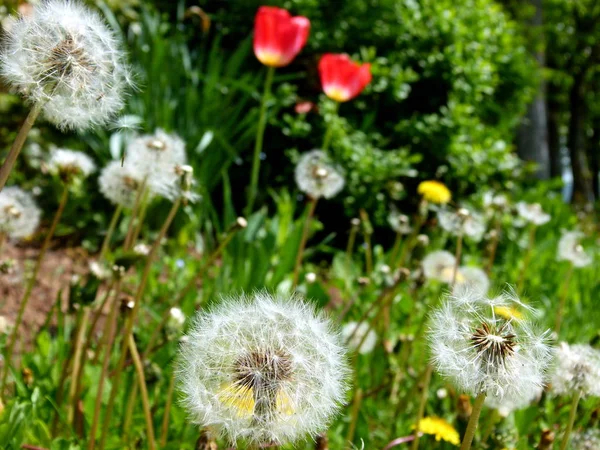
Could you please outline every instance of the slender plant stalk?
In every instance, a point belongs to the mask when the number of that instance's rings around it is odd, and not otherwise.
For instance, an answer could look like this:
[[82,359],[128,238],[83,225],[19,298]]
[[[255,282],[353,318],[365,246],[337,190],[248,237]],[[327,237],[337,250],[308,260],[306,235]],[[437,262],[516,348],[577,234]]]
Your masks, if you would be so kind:
[[427,401],[433,368],[431,364],[428,364],[425,370],[423,377],[423,383],[417,415],[417,419],[415,425],[415,429],[413,434],[414,438],[411,448],[413,450],[417,450],[419,447],[420,436],[419,429],[419,425],[424,416],[425,409]]
[[5,355],[5,364],[0,385],[0,397],[3,395],[6,382],[17,336],[20,330],[20,326],[29,300],[45,255],[49,247],[55,231],[63,213],[68,197],[68,185],[64,184],[63,191],[59,203],[58,208],[55,213],[54,218],[43,243],[34,268],[33,273],[27,283],[25,291],[21,301],[17,316],[9,340]]
[[410,262],[410,258],[412,255],[412,251],[415,247],[418,236],[425,221],[428,214],[422,214],[421,211],[425,208],[419,205],[419,212],[416,218],[414,227],[412,233],[411,233],[403,246],[400,256],[398,260],[397,267],[401,267],[406,266]]
[[524,257],[523,264],[519,278],[517,286],[517,292],[522,293],[526,276],[532,253],[535,241],[536,226],[532,224],[530,229],[528,246]]
[[365,242],[365,262],[366,274],[369,275],[371,274],[373,267],[372,245],[371,240],[371,236],[373,232],[372,226],[369,219],[367,212],[362,207],[360,210],[361,221],[363,225],[363,234]]
[[110,246],[110,242],[115,229],[123,209],[122,205],[118,205],[115,209],[104,239],[102,244],[101,249],[99,256],[99,260],[103,260]]
[[494,230],[490,244],[490,251],[488,261],[486,268],[486,274],[489,276],[491,273],[495,259],[499,242],[501,230],[502,222],[500,213],[496,212],[496,217],[495,221]]
[[139,237],[146,215],[149,204],[150,196],[150,191],[148,187],[146,187],[142,195],[141,204],[139,213],[138,218],[136,221],[136,225],[132,236],[130,245],[133,247],[137,241]]
[[173,373],[171,376],[167,393],[167,397],[163,419],[162,423],[160,444],[163,448],[167,443],[168,433],[168,427],[170,415],[174,392],[175,382],[175,377]]
[[116,325],[118,316],[118,296],[120,292],[120,281],[116,284],[114,300],[112,303],[110,313],[105,325],[105,327],[103,335],[107,335],[107,343],[103,358],[100,378],[98,384],[93,417],[89,436],[90,436],[88,450],[94,450],[96,441],[96,433],[99,421],[105,381],[107,376],[112,347],[114,342]]
[[143,367],[141,359],[134,340],[133,335],[129,334],[129,351],[132,357],[141,391],[142,403],[146,424],[148,446],[150,450],[156,450],[154,429],[153,424],[152,417]]
[[362,401],[362,393],[363,395],[362,389],[358,388],[357,387],[354,397],[352,405],[351,415],[351,419],[346,437],[346,442],[350,445],[353,440],[355,432],[361,405]]
[[[109,285],[102,301],[95,308],[86,340],[86,347],[85,351],[87,351],[93,340],[94,332],[98,322],[106,306],[110,301],[113,288],[118,287],[117,281],[114,277],[109,284]],[[101,350],[108,338],[106,331],[108,326],[105,323],[105,328],[95,349],[94,354],[93,363],[95,364],[100,360]],[[112,304],[111,308],[118,303],[116,299]],[[115,296],[119,295],[118,291]]]
[[76,335],[74,347],[75,349],[73,360],[73,367],[69,393],[69,407],[67,416],[69,424],[74,424],[75,411],[76,411],[78,399],[76,395],[80,384],[80,379],[82,372],[82,357],[85,344],[85,337],[90,315],[90,307],[85,307],[82,313],[82,317]]
[[402,234],[398,232],[397,231],[393,247],[391,252],[390,255],[388,263],[390,267],[395,267],[395,262],[397,258],[402,242]]
[[7,237],[6,233],[0,231],[0,251],[2,250],[7,239]]
[[470,450],[472,443],[478,424],[480,414],[486,397],[486,393],[480,393],[476,398],[474,402],[471,415],[461,445],[460,450]]
[[267,121],[267,105],[271,92],[271,88],[273,80],[275,69],[274,67],[269,67],[266,75],[263,94],[261,102],[257,132],[254,149],[251,176],[251,181],[248,193],[248,201],[245,213],[248,218],[253,211],[254,204],[257,193],[260,168],[260,155],[263,145],[264,134]]
[[[333,132],[332,121],[330,121],[327,125],[326,131],[325,132],[322,146],[322,150],[325,152],[327,151],[331,142],[331,140]],[[337,115],[338,110],[339,106],[339,103],[335,101],[333,113],[336,117]]]
[[572,400],[567,427],[563,436],[562,442],[561,443],[560,450],[564,450],[567,448],[572,430],[574,425],[577,410],[579,402],[581,398],[581,392],[579,389],[575,394]]
[[0,192],[2,191],[9,177],[13,167],[23,147],[29,133],[43,107],[43,103],[36,103],[32,108],[29,113],[19,131],[14,141],[4,162],[0,168]]
[[359,227],[356,225],[352,224],[349,235],[349,237],[346,249],[346,256],[349,261],[351,261],[357,234],[358,232]]
[[463,237],[463,233],[464,232],[460,231],[457,237],[457,244],[455,254],[455,264],[453,270],[452,280],[451,284],[451,288],[454,288],[456,281],[457,277],[462,255]]
[[300,272],[303,256],[307,241],[310,224],[314,215],[318,199],[317,198],[309,197],[308,209],[304,223],[300,242],[299,247],[297,252],[293,276],[293,281],[292,288],[295,288],[298,284]]
[[103,450],[105,445],[112,412],[117,394],[119,390],[121,374],[123,370],[127,353],[129,339],[133,332],[136,317],[139,311],[150,272],[159,247],[169,228],[181,204],[182,200],[180,196],[174,203],[148,255],[141,279],[134,300],[134,307],[127,321],[123,336],[123,342],[117,367],[113,376],[113,384],[110,395],[103,424],[99,448]]
[[575,267],[571,263],[569,269],[565,277],[561,290],[559,306],[556,317],[555,322],[555,334],[559,335],[561,327],[564,311],[569,290],[570,283],[573,273]]
[[131,249],[133,245],[132,242],[133,234],[137,225],[137,220],[142,199],[144,193],[146,189],[147,180],[145,178],[138,188],[133,208],[132,207],[131,215],[123,247],[126,251]]

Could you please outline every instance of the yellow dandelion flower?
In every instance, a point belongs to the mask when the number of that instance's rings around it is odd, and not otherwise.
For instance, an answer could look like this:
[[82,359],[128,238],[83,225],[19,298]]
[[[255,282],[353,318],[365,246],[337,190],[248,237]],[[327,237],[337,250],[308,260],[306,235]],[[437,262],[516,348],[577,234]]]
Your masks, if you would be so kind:
[[451,199],[451,193],[449,189],[442,183],[438,181],[432,180],[428,180],[420,183],[418,187],[418,193],[422,195],[424,199],[432,203],[439,204],[447,204]]
[[505,306],[494,306],[494,310],[495,314],[507,320],[515,319],[516,320],[521,320],[525,316],[521,312],[514,308]]
[[438,417],[426,417],[419,421],[418,430],[424,434],[434,435],[437,442],[438,441],[443,440],[457,446],[460,444],[460,437],[458,431],[449,423],[443,419]]

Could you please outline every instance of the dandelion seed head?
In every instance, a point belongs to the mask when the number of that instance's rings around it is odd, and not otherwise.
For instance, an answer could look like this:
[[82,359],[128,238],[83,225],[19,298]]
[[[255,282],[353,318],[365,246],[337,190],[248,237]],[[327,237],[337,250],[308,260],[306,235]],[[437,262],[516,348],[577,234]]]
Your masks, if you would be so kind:
[[15,186],[10,186],[3,189],[0,193],[0,233],[4,233],[9,237],[15,239],[23,239],[33,234],[37,228],[39,224],[41,213],[34,200],[31,194]]
[[130,164],[125,164],[121,167],[121,161],[110,161],[102,170],[98,180],[100,191],[109,201],[115,205],[120,205],[126,208],[130,208],[134,205],[137,193],[142,181],[142,175]]
[[443,250],[438,250],[430,253],[425,256],[422,262],[423,273],[426,279],[431,280],[436,280],[451,284],[453,275],[456,259],[451,253]]
[[542,225],[550,221],[551,217],[550,215],[544,212],[540,204],[538,203],[529,204],[524,202],[518,202],[516,206],[518,214],[524,220],[538,226]]
[[488,291],[490,287],[490,281],[485,271],[478,267],[464,266],[459,267],[456,282],[456,286],[460,286],[465,285],[485,295]]
[[317,199],[322,197],[327,199],[332,198],[340,192],[344,188],[345,181],[340,169],[333,165],[326,154],[320,150],[313,150],[302,155],[295,169],[295,179],[299,189],[312,198]]
[[128,66],[124,61],[124,53],[114,34],[97,14],[76,1],[50,0],[35,6],[31,15],[20,17],[10,28],[0,60],[1,64],[0,72],[12,89],[25,97],[30,103],[42,105],[42,112],[45,118],[60,128],[82,130],[98,124],[105,123],[122,108],[124,92],[132,83]]
[[86,178],[96,170],[96,166],[93,160],[83,152],[66,149],[55,149],[51,154],[47,164],[48,171],[53,175],[57,175],[64,179],[68,179],[73,177],[82,178]]
[[177,374],[184,404],[193,422],[216,430],[231,442],[242,440],[255,445],[293,442],[324,430],[345,399],[349,371],[338,335],[332,331],[331,323],[315,311],[313,307],[296,297],[286,298],[261,292],[238,298],[226,298],[211,311],[200,313],[181,347]]
[[556,350],[556,358],[557,362],[553,372],[551,381],[552,391],[559,395],[572,395],[578,391],[584,396],[600,397],[600,351],[586,344],[580,344],[570,345],[563,341]]
[[588,429],[588,430],[573,433],[570,443],[570,448],[573,450],[600,450],[600,430],[596,429]]
[[463,207],[457,211],[453,211],[445,208],[439,208],[437,214],[438,220],[441,228],[455,236],[461,234],[477,242],[481,240],[486,229],[485,221],[480,214],[466,210],[462,211]]
[[396,208],[392,208],[389,214],[387,219],[390,226],[393,231],[397,233],[402,235],[406,235],[410,234],[412,230],[408,216],[401,214]]
[[356,322],[348,322],[342,329],[342,335],[344,342],[348,342],[349,349],[358,350],[358,354],[367,354],[373,351],[377,342],[377,335],[367,322],[362,322],[359,324]]
[[565,260],[571,262],[574,266],[579,268],[587,266],[592,263],[593,259],[585,250],[580,241],[584,236],[583,232],[575,231],[564,232],[561,237],[558,244],[557,259],[560,261]]
[[492,301],[481,293],[466,286],[446,297],[441,306],[432,313],[429,334],[429,339],[433,363],[440,374],[449,378],[462,390],[472,395],[485,393],[488,404],[517,403],[525,396],[543,386],[545,374],[551,358],[551,349],[547,342],[547,333],[538,333],[527,320],[507,320],[495,314],[494,308],[498,306],[509,306],[513,305],[512,294],[506,294]]

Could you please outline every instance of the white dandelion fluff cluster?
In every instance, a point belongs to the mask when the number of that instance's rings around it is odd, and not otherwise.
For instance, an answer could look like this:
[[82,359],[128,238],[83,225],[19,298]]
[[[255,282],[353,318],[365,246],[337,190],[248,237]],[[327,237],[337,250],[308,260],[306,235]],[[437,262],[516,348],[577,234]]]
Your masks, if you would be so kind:
[[579,391],[584,396],[591,396],[600,397],[600,351],[586,344],[580,344],[570,345],[562,341],[556,352],[556,357],[557,363],[552,375],[551,384],[553,392],[559,395],[572,395]]
[[540,204],[538,203],[529,204],[521,201],[522,202],[518,202],[516,206],[518,215],[524,220],[537,226],[543,225],[550,221],[551,217],[550,215],[544,212]]
[[209,312],[200,313],[181,346],[177,376],[182,394],[182,400],[193,422],[214,430],[233,442],[241,440],[254,444],[279,444],[296,441],[324,430],[344,400],[347,387],[346,382],[349,370],[345,360],[345,352],[327,319],[316,313],[313,307],[297,298],[275,297],[263,291],[239,298],[227,298]]
[[313,150],[303,155],[302,155],[295,169],[295,179],[299,189],[306,194],[314,199],[323,198],[327,199],[332,198],[342,190],[345,184],[344,177],[340,169],[333,165],[326,153],[320,150]]
[[120,205],[126,208],[132,208],[135,202],[136,195],[142,181],[139,172],[129,164],[121,165],[121,161],[110,161],[102,170],[98,180],[100,192],[112,203],[116,205]]
[[387,218],[390,228],[395,232],[402,235],[407,235],[411,233],[412,229],[410,223],[409,217],[405,215],[400,213],[396,208],[392,208]]
[[527,320],[507,320],[495,314],[495,309],[499,307],[510,308],[517,305],[521,308],[527,308],[511,293],[505,293],[498,297],[491,299],[474,290],[466,288],[455,292],[445,299],[441,307],[435,310],[430,321],[429,339],[433,363],[439,372],[453,381],[459,389],[472,395],[486,394],[487,405],[496,408],[506,404],[521,405],[526,397],[530,400],[532,392],[537,392],[544,384],[546,371],[552,358],[551,348],[547,343],[547,332],[538,334]]
[[471,289],[485,295],[489,291],[490,285],[490,281],[485,271],[478,267],[468,266],[459,266],[456,281],[456,286],[467,286]]
[[589,429],[584,431],[574,433],[571,440],[570,447],[573,450],[600,450],[600,429]]
[[13,89],[21,94],[31,103],[40,105],[45,118],[60,128],[82,130],[94,125],[106,123],[123,105],[124,92],[131,83],[129,69],[124,60],[124,53],[114,34],[99,16],[78,2],[63,0],[52,0],[39,3],[30,15],[23,16],[10,27],[1,57],[1,74]]
[[437,213],[438,220],[441,228],[446,231],[456,236],[460,234],[469,238],[476,242],[481,240],[486,229],[485,222],[483,216],[478,213],[470,211],[464,208],[461,208],[455,211],[443,208],[440,208]]
[[93,160],[83,152],[66,149],[56,149],[53,150],[47,163],[48,171],[54,175],[58,175],[62,177],[77,177],[86,178],[96,170],[96,166]]
[[564,232],[561,237],[558,244],[557,259],[560,261],[565,260],[571,262],[574,266],[579,268],[587,266],[592,263],[592,258],[585,250],[581,243],[581,241],[584,235],[581,231],[571,231],[569,232]]
[[4,234],[15,239],[21,239],[33,235],[39,224],[41,213],[32,196],[32,195],[18,187],[12,186],[3,189],[0,193],[0,233]]
[[438,250],[430,253],[425,256],[422,261],[422,267],[425,278],[429,280],[437,280],[446,283],[451,283],[452,281],[454,268],[456,263],[456,259],[454,255],[447,251],[443,250]]

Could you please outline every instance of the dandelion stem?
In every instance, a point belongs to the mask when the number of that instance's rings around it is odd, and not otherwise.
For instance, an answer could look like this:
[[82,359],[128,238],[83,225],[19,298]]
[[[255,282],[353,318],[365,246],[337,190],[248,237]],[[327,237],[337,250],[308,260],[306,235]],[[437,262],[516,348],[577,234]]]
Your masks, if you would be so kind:
[[451,285],[451,289],[453,289],[455,285],[461,260],[462,255],[463,237],[462,226],[460,231],[457,237],[457,244],[455,254],[455,262],[453,270],[452,280]]
[[433,368],[431,364],[428,364],[425,370],[423,377],[421,394],[420,398],[419,407],[417,414],[417,418],[415,426],[415,430],[413,434],[414,438],[411,448],[413,450],[417,450],[419,447],[420,436],[419,427],[420,422],[423,418],[427,401]]
[[132,248],[135,244],[140,234],[146,215],[149,203],[149,199],[150,191],[148,187],[146,187],[142,196],[140,209],[136,223],[131,239],[130,245]]
[[150,450],[155,450],[156,446],[152,417],[145,378],[141,359],[132,334],[129,334],[129,351],[132,357],[141,391],[142,403],[146,424],[148,446]]
[[573,273],[575,267],[571,263],[569,269],[566,275],[561,289],[559,306],[556,317],[555,326],[555,334],[559,335],[561,327],[564,311],[569,290],[570,283]]
[[312,197],[308,197],[309,202],[307,206],[307,212],[302,231],[301,239],[296,257],[296,259],[293,276],[293,282],[292,287],[295,288],[298,283],[300,271],[302,263],[303,255],[306,245],[308,237],[309,227],[315,211],[318,199]]
[[167,393],[167,397],[163,419],[162,423],[160,444],[162,448],[167,444],[168,432],[168,427],[172,402],[174,393],[175,381],[175,377],[173,373],[171,376]]
[[69,392],[69,396],[68,423],[73,424],[75,413],[77,406],[77,392],[80,385],[80,379],[82,371],[82,358],[85,342],[84,338],[90,316],[90,307],[84,307],[82,314],[82,318],[79,324],[75,339],[72,376]]
[[121,213],[123,209],[122,205],[118,205],[115,209],[104,239],[102,244],[101,249],[99,256],[99,260],[103,260],[109,248],[111,239],[119,219]]
[[372,271],[373,266],[373,262],[371,236],[373,232],[373,229],[368,216],[367,212],[362,208],[360,210],[361,221],[363,225],[363,234],[365,242],[365,258],[366,274],[369,275]]
[[129,222],[125,240],[123,246],[123,250],[130,250],[133,245],[132,240],[133,235],[136,225],[137,218],[143,195],[146,189],[147,180],[145,179],[140,185],[136,194],[134,205],[131,212],[131,217]]
[[349,237],[346,249],[346,256],[349,262],[352,258],[352,255],[358,231],[358,226],[353,223],[350,230]]
[[[419,206],[419,212],[415,221],[414,229],[402,247],[402,251],[398,260],[397,267],[408,267],[408,262],[410,262],[410,258],[412,251],[414,248],[420,231],[428,214],[420,212],[426,208]],[[420,203],[423,204],[424,200]]]
[[393,247],[390,255],[388,263],[390,267],[395,267],[395,262],[402,243],[402,234],[398,232],[397,231]]
[[29,113],[19,131],[14,141],[4,162],[0,168],[0,192],[2,191],[9,177],[13,167],[21,151],[29,133],[39,114],[43,106],[43,103],[35,103]]
[[502,222],[500,213],[497,212],[492,237],[491,237],[489,258],[486,269],[486,274],[489,276],[491,273],[495,259],[500,237]]
[[112,347],[114,342],[116,325],[118,315],[118,295],[120,291],[120,282],[117,282],[115,293],[114,300],[111,306],[110,314],[105,326],[103,335],[106,335],[107,343],[103,358],[100,378],[98,384],[92,423],[90,431],[89,450],[94,450],[96,439],[96,432],[100,415],[100,411],[102,402],[104,386],[107,375],[110,359]]
[[346,437],[346,442],[350,444],[353,440],[355,432],[361,405],[362,401],[362,389],[358,388],[357,387],[354,397],[352,405],[351,415],[351,419]]
[[[332,125],[333,119],[327,123],[327,127],[325,132],[322,147],[322,151],[326,152],[330,145],[333,132],[333,128]],[[333,117],[337,116],[338,109],[339,107],[339,103],[335,101],[333,111]]]
[[473,405],[472,411],[461,445],[460,450],[470,450],[472,443],[477,427],[479,419],[480,414],[486,397],[486,393],[480,393],[476,398]]
[[63,191],[51,225],[48,231],[39,253],[33,273],[28,281],[24,294],[21,300],[19,310],[9,340],[5,355],[5,364],[0,387],[0,397],[3,395],[6,382],[17,336],[29,300],[45,255],[49,247],[55,231],[63,213],[68,197],[68,184],[63,185]]
[[535,241],[535,237],[536,227],[535,225],[531,225],[529,235],[528,246],[524,258],[523,266],[522,267],[521,272],[517,286],[517,292],[522,293],[523,286],[524,284],[527,271],[531,257]]
[[126,323],[126,327],[123,336],[123,342],[117,367],[115,370],[113,378],[113,384],[110,395],[103,424],[99,449],[104,449],[110,423],[110,420],[120,383],[121,374],[125,365],[129,339],[133,332],[136,317],[139,311],[152,266],[160,245],[168,230],[182,202],[182,198],[180,196],[174,203],[147,257],[145,266],[142,275],[134,300],[134,305],[131,314]]
[[581,390],[577,390],[572,400],[570,412],[567,427],[563,436],[562,442],[561,443],[560,450],[564,450],[567,448],[570,437],[574,424],[578,405],[581,398]]
[[269,67],[266,75],[263,94],[260,107],[259,118],[255,143],[251,175],[251,181],[248,193],[248,202],[245,213],[247,218],[251,215],[254,205],[257,193],[260,165],[260,156],[263,145],[264,134],[267,122],[266,117],[267,105],[270,95],[275,69],[274,67]]

